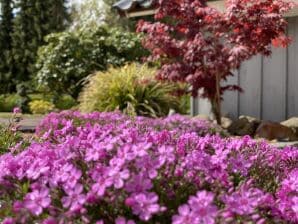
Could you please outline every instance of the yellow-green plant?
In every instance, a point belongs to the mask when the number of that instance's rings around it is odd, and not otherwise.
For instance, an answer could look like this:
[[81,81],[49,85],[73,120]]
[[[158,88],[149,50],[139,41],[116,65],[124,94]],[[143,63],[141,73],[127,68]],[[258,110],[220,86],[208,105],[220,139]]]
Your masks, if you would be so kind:
[[146,65],[141,65],[134,63],[119,68],[111,68],[105,72],[99,72],[91,76],[87,79],[87,83],[79,97],[80,106],[79,107],[82,112],[101,111],[112,111],[118,109],[128,114],[156,117],[164,116],[169,113],[170,109],[174,109],[176,112],[185,113],[187,109],[181,106],[182,99],[173,95],[174,92],[178,90],[178,85],[167,83],[160,83],[153,78],[157,70]]
[[35,101],[31,101],[29,104],[30,111],[34,114],[45,114],[50,112],[54,110],[55,108],[54,104],[48,101],[42,100],[33,100]]

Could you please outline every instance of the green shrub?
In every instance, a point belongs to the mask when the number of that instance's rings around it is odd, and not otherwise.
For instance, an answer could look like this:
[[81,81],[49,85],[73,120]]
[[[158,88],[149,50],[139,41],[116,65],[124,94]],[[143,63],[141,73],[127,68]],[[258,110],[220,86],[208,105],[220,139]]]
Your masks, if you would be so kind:
[[56,108],[60,110],[67,110],[72,108],[77,105],[77,101],[72,97],[69,95],[62,95],[60,98],[59,96],[55,103]]
[[51,34],[45,38],[47,44],[39,49],[37,61],[37,75],[36,77],[40,90],[47,92],[55,93],[59,95],[64,94],[68,94],[76,99],[82,87],[82,83],[83,79],[93,72],[106,70],[108,65],[120,66],[127,62],[140,60],[146,53],[141,44],[139,35],[121,30],[117,28],[110,29],[106,26],[99,26],[88,29],[82,29]]
[[29,97],[31,101],[40,100],[51,102],[53,102],[56,108],[60,110],[67,110],[72,108],[77,105],[77,101],[72,97],[70,95],[64,94],[59,96],[57,95],[49,94],[37,93],[33,93],[35,94],[30,94]]
[[30,101],[39,100],[51,101],[53,97],[53,95],[51,94],[35,93],[31,93],[33,94],[28,94],[28,95],[30,99]]
[[170,109],[173,109],[177,112],[182,113],[186,113],[186,108],[181,107],[181,101],[180,97],[175,97],[172,93],[178,90],[177,85],[166,83],[161,83],[153,79],[156,70],[145,65],[141,66],[134,63],[120,68],[111,68],[106,72],[99,72],[89,78],[89,81],[83,90],[79,98],[80,105],[79,107],[82,112],[99,111],[112,111],[118,109],[128,114],[156,117],[164,116],[168,114]]
[[52,103],[48,101],[42,100],[33,100],[35,101],[31,101],[29,104],[30,111],[34,114],[45,114],[51,112],[55,109],[55,105]]
[[6,94],[4,95],[0,95],[0,112],[10,112],[14,109],[13,108],[17,106],[19,101],[20,101],[21,97],[19,95],[15,94]]

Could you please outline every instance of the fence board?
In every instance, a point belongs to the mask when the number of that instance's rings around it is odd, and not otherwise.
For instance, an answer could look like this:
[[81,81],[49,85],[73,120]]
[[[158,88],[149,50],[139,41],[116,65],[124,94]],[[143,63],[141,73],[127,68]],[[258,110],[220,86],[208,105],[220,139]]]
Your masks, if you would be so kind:
[[261,75],[262,67],[262,63],[261,56],[255,56],[250,60],[244,63],[243,64],[240,69],[239,80],[240,87],[241,86],[245,92],[239,95],[239,115],[247,115],[259,118],[261,117],[261,93],[262,73]]
[[[238,72],[238,76],[232,77],[229,78],[228,83],[233,84],[238,84],[243,88],[244,92],[239,94],[232,92],[228,92],[224,94],[224,100],[222,104],[223,110],[223,114],[235,118],[241,115],[247,115],[267,120],[280,121],[293,116],[298,116],[298,17],[288,18],[289,23],[288,34],[293,38],[293,43],[286,49],[274,49],[271,58],[264,58],[261,56],[257,56],[248,61],[243,64]],[[197,104],[195,105],[200,108],[195,109],[195,113],[210,113],[210,105],[206,100],[196,99]]]
[[262,115],[261,117],[267,120],[278,121],[284,120],[286,117],[286,99],[287,61],[287,50],[283,48],[273,48],[272,56],[268,58],[268,57],[263,59],[263,72],[262,101]]
[[[234,119],[238,117],[239,116],[238,105],[238,101],[239,93],[236,91],[226,91],[223,96],[222,109],[223,115],[226,116],[230,117]],[[227,80],[227,82],[223,83],[224,85],[229,84],[234,85],[238,85],[238,83],[239,71],[235,71],[233,72],[234,76],[229,77]]]
[[298,17],[292,17],[294,18],[289,18],[289,36],[291,36],[293,40],[293,42],[288,49],[288,89],[287,96],[288,94],[287,103],[288,101],[287,110],[287,116],[290,117],[294,116],[298,116]]

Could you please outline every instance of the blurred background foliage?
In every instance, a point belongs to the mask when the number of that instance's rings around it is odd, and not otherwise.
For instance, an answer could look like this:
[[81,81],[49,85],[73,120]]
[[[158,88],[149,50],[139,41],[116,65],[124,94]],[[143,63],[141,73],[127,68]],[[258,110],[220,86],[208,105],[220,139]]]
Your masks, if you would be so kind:
[[[35,101],[32,105],[45,105],[50,102],[56,110],[77,108],[79,96],[85,83],[88,83],[81,95],[86,94],[86,89],[91,89],[90,74],[104,74],[110,66],[121,71],[118,83],[126,81],[124,71],[119,68],[127,63],[136,62],[141,63],[148,53],[141,45],[141,36],[135,33],[136,19],[120,18],[118,14],[112,7],[116,0],[83,0],[79,1],[61,0],[55,1],[33,0],[0,0],[0,112],[9,112],[16,106],[21,107],[25,113],[36,111],[29,107],[30,102]],[[156,102],[161,99],[161,95],[166,94],[165,98],[169,97],[168,93],[170,86],[151,81],[148,85],[137,85],[139,94],[150,98],[152,104],[161,104],[154,109],[158,116],[168,111],[167,105],[163,105],[162,101]],[[189,107],[188,96],[184,96],[185,110]],[[156,91],[157,98],[153,100],[153,90]],[[142,101],[135,94],[136,102]],[[87,111],[100,109],[91,107]],[[134,101],[134,108],[139,107]],[[180,96],[176,101],[182,101]],[[184,111],[176,107],[177,111]],[[135,112],[139,115],[144,112]],[[106,107],[100,110],[108,110]],[[127,73],[127,77],[132,75]],[[97,88],[94,84],[92,88]],[[152,112],[150,116],[155,116]],[[89,93],[88,98],[92,97]],[[96,100],[97,95],[93,96]]]
[[105,24],[88,29],[86,28],[73,31],[68,31],[52,34],[46,37],[46,45],[39,49],[37,61],[37,71],[36,78],[38,86],[41,90],[54,92],[59,95],[62,93],[67,93],[76,99],[82,87],[83,79],[88,75],[96,71],[101,71],[106,70],[108,65],[116,66],[120,66],[127,62],[134,61],[140,61],[141,58],[146,55],[146,51],[142,48],[139,36],[133,33],[125,32],[119,28],[108,28]]

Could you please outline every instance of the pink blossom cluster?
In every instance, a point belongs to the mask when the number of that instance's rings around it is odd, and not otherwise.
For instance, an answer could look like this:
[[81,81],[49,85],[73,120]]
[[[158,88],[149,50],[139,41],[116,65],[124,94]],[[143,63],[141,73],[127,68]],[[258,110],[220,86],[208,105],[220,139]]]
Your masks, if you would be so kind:
[[67,223],[127,224],[146,223],[201,224],[226,223],[298,223],[298,150],[294,148],[276,149],[263,142],[256,142],[248,137],[240,138],[224,138],[217,134],[208,134],[216,127],[203,120],[195,120],[177,115],[161,119],[154,119],[139,117],[132,118],[118,113],[98,113],[84,114],[69,111],[56,114],[51,114],[42,121],[36,133],[41,137],[24,150],[15,154],[9,153],[0,156],[0,221],[5,224],[22,223],[40,223],[44,224]]

